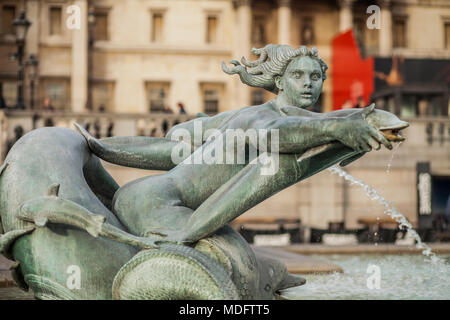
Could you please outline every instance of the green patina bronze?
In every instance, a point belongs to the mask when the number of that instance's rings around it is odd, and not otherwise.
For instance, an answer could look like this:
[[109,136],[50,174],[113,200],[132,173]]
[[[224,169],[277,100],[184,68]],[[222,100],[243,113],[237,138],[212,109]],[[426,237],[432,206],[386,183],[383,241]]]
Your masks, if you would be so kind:
[[[283,45],[269,45],[252,51],[259,57],[256,61],[231,61],[232,66],[221,66],[226,73],[239,75],[243,83],[268,90],[277,94],[276,98],[264,104],[221,113],[211,117],[203,116],[173,127],[165,138],[137,137],[116,137],[97,140],[78,125],[77,131],[61,128],[42,128],[28,133],[13,146],[0,170],[0,201],[1,225],[0,251],[9,258],[15,260],[14,277],[23,289],[31,288],[39,299],[274,299],[282,289],[304,284],[303,278],[289,274],[284,265],[276,261],[257,256],[243,238],[228,225],[233,219],[279,191],[337,163],[346,165],[382,144],[391,149],[391,141],[402,140],[398,132],[409,125],[394,115],[370,106],[363,109],[341,110],[322,114],[304,110],[316,102],[321,92],[327,66],[318,55],[317,50],[304,47],[296,49]],[[99,158],[120,165],[168,172],[139,179],[120,187],[101,165]],[[254,143],[251,132],[266,132],[267,144]],[[79,270],[79,286],[71,286],[73,265]],[[209,162],[204,159],[220,159],[220,154],[224,159],[229,155],[232,162]],[[243,151],[239,149],[239,134],[244,134]],[[180,156],[181,163],[174,162],[174,155]],[[228,138],[227,132],[238,134]],[[189,151],[180,155],[179,150]]]

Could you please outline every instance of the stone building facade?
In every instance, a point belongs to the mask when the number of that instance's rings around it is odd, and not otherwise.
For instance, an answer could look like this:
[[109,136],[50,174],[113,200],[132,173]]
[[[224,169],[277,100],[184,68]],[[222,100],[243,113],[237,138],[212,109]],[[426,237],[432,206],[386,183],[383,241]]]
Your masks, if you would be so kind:
[[[0,81],[5,102],[12,106],[16,97],[17,62],[7,58],[15,49],[13,30],[10,25],[21,9],[26,8],[27,17],[32,23],[26,39],[26,57],[33,53],[40,59],[34,98],[27,88],[24,93],[28,104],[32,100],[37,109],[43,108],[45,99],[50,99],[54,108],[72,112],[80,112],[104,110],[108,113],[145,114],[160,112],[167,108],[177,113],[177,103],[182,102],[189,113],[204,112],[211,113],[220,112],[262,102],[273,96],[269,93],[242,85],[236,76],[227,76],[220,68],[221,62],[250,56],[251,47],[261,47],[269,43],[316,46],[322,58],[329,64],[328,79],[325,83],[320,105],[322,111],[332,110],[332,84],[333,72],[331,42],[334,36],[340,32],[353,28],[366,54],[381,58],[399,54],[407,58],[450,59],[450,2],[446,0],[320,0],[314,1],[298,0],[79,0],[0,0]],[[434,175],[450,177],[450,162],[448,129],[444,130],[444,144],[426,142],[427,120],[435,124],[435,131],[442,122],[445,128],[449,127],[449,120],[423,119],[410,119],[413,126],[406,133],[412,135],[398,151],[387,175],[386,168],[391,153],[384,151],[374,152],[349,167],[349,172],[380,189],[413,223],[417,223],[416,163],[429,160]],[[266,216],[278,212],[280,216],[301,218],[304,225],[325,228],[328,222],[344,220],[348,228],[358,227],[358,216],[383,216],[383,209],[375,203],[369,203],[361,190],[355,190],[338,177],[325,172],[292,187],[259,205],[245,215]],[[116,178],[122,183],[146,174],[142,171],[125,169],[109,166]],[[368,29],[365,24],[370,15],[366,8],[374,4],[380,8],[381,29]],[[77,16],[80,24],[76,25]]]
[[[364,45],[366,53],[381,57],[395,55],[418,58],[450,58],[450,3],[444,0],[423,1],[417,0],[368,1],[362,0],[279,1],[271,0],[252,1],[248,0],[132,0],[124,1],[102,0],[78,0],[74,1],[54,0],[31,0],[21,1],[1,0],[0,61],[0,79],[7,101],[14,101],[17,64],[7,58],[15,49],[10,22],[26,6],[28,20],[32,22],[27,38],[25,53],[37,55],[40,61],[35,106],[42,106],[46,97],[53,98],[55,107],[79,112],[90,108],[95,110],[101,106],[111,112],[130,113],[144,113],[161,109],[161,104],[176,110],[177,102],[182,102],[190,113],[224,111],[252,104],[272,97],[269,93],[243,86],[236,78],[225,75],[220,68],[221,62],[250,55],[251,48],[271,43],[284,43],[296,46],[303,44],[316,46],[324,60],[329,63],[329,80],[325,82],[321,105],[323,111],[332,110],[331,96],[333,69],[331,62],[331,41],[338,32],[353,28]],[[371,30],[365,26],[370,15],[366,9],[374,3],[380,8],[381,28]],[[69,29],[69,25],[79,13],[80,28]]]

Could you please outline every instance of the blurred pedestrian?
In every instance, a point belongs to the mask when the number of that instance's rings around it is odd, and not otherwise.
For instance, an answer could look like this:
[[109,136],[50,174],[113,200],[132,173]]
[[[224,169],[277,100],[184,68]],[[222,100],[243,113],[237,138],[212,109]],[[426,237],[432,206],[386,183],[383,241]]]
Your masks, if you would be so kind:
[[363,96],[359,96],[357,99],[357,101],[354,107],[355,108],[364,108],[366,106],[365,101]]
[[54,108],[52,104],[50,99],[48,98],[46,98],[44,102],[44,105],[43,110],[48,111],[54,111]]
[[[51,105],[51,100],[48,98],[46,98],[44,102],[44,105],[43,110],[46,111],[54,111],[54,108],[52,104]],[[48,118],[44,119],[44,126],[46,127],[50,127],[54,126],[54,122],[52,118]]]
[[448,223],[450,223],[450,193],[447,200],[447,203],[445,213],[445,217]]
[[16,142],[23,136],[24,132],[24,130],[22,126],[20,125],[18,125],[14,127],[14,134],[15,134],[14,138],[11,139],[7,141],[7,154],[9,151]]
[[165,106],[164,111],[164,113],[172,114],[173,112],[173,111],[169,106]]
[[179,110],[179,114],[186,114],[186,113],[183,103],[179,102],[177,105]]
[[3,96],[3,85],[0,81],[0,109],[4,109],[8,107],[7,106]]
[[352,108],[352,103],[350,99],[346,100],[342,106],[342,109],[345,109]]
[[52,118],[46,118],[44,121],[44,127],[52,127],[54,126],[54,122]]
[[106,136],[108,137],[112,137],[113,135],[114,123],[110,120],[108,121],[110,121],[107,129],[107,133]]

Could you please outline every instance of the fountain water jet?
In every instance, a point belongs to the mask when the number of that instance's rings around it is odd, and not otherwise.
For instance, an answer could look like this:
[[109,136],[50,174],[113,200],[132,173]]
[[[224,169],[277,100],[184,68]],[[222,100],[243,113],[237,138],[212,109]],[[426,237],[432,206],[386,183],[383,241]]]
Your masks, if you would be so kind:
[[346,180],[353,184],[357,185],[363,188],[367,196],[372,200],[376,200],[383,205],[385,209],[385,213],[391,217],[397,222],[399,223],[399,229],[406,228],[408,234],[415,239],[416,243],[416,247],[419,249],[424,249],[421,253],[430,258],[433,263],[444,262],[441,258],[437,257],[435,253],[432,252],[430,247],[425,243],[421,239],[419,235],[413,228],[410,222],[406,219],[404,215],[397,211],[397,209],[382,196],[373,188],[368,185],[362,181],[357,179],[342,169],[336,166],[334,166],[327,169],[330,173],[337,174],[342,177]]
[[390,173],[390,171],[394,157],[397,151],[400,147],[400,146],[402,143],[402,141],[400,141],[394,148],[392,152],[391,157],[388,163],[386,171],[388,173]]

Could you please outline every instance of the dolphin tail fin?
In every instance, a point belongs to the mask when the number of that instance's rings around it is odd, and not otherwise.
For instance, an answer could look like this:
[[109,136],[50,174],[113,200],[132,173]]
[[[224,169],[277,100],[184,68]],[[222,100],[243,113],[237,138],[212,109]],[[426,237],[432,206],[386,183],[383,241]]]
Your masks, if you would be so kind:
[[90,140],[93,139],[93,138],[86,129],[85,129],[79,124],[75,122],[74,125],[76,129],[80,134],[84,136],[84,138],[87,140],[88,144]]
[[91,152],[93,153],[100,158],[105,160],[109,161],[103,157],[106,151],[107,153],[107,147],[98,139],[94,137],[85,129],[79,124],[78,123],[74,123],[74,125],[78,132],[84,137]]

